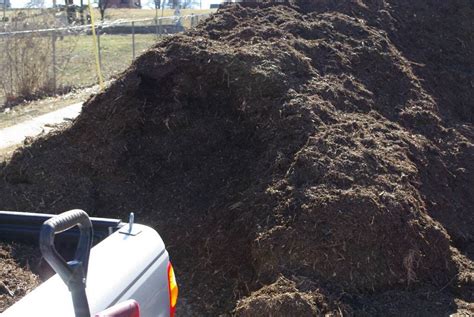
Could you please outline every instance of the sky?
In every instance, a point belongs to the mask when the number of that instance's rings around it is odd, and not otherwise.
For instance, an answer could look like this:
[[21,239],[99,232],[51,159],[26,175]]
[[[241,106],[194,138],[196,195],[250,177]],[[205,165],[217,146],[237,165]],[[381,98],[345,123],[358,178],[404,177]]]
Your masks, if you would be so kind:
[[[13,8],[19,8],[23,7],[29,2],[31,1],[27,0],[10,0],[11,4]],[[203,9],[208,9],[210,4],[213,3],[217,3],[222,2],[219,0],[202,0],[202,3]],[[146,0],[140,0],[142,1],[142,5],[145,9],[148,7],[146,7],[148,3],[152,3],[152,1]],[[52,0],[44,0],[45,6],[48,7],[52,6]],[[64,3],[64,0],[56,0],[58,4],[63,3]],[[80,4],[80,0],[74,0],[75,5],[76,4]],[[91,3],[98,2],[95,0],[91,0]],[[87,0],[85,0],[84,3],[87,3]]]

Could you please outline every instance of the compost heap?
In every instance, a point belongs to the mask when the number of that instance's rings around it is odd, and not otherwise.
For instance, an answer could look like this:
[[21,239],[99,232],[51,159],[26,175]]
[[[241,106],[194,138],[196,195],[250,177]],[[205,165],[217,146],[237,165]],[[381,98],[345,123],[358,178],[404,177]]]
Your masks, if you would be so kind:
[[167,243],[180,285],[180,315],[308,316],[322,314],[440,315],[473,311],[474,203],[474,103],[474,6],[470,0],[436,1],[390,0],[328,1],[298,1],[290,5],[231,6],[223,9],[191,32],[163,40],[143,55],[104,92],[91,98],[72,127],[38,140],[16,153],[2,171],[1,208],[39,212],[59,212],[80,207],[94,216],[124,217],[133,210],[139,222],[155,226]]

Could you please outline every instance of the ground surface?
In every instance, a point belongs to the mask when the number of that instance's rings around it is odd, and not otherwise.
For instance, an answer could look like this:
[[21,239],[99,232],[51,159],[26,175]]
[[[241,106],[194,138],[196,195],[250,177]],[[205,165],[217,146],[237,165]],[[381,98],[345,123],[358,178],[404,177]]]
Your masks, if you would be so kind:
[[[63,125],[77,116],[71,116],[71,113],[64,113],[67,115],[58,118],[50,117],[47,121],[40,122],[35,118],[42,117],[48,114],[53,113],[72,105],[85,102],[90,95],[99,91],[99,86],[91,87],[71,92],[67,94],[23,103],[11,108],[3,108],[0,114],[0,136],[6,131],[8,135],[8,139],[0,139],[0,161],[8,160],[16,150],[22,146],[26,142],[27,143],[31,141],[31,137],[46,133],[56,128],[58,124]],[[21,127],[29,122],[32,123],[28,131],[23,131]]]
[[472,313],[474,298],[474,176],[474,120],[473,93],[474,9],[471,1],[459,0],[429,4],[424,1],[379,0],[375,1],[295,1],[293,6],[232,7],[222,10],[195,31],[163,40],[143,55],[104,92],[89,100],[74,124],[47,137],[40,138],[5,162],[0,171],[0,208],[42,212],[57,212],[81,207],[94,216],[124,217],[133,209],[139,221],[155,227],[164,238],[176,268],[181,295],[193,315],[284,316],[340,315],[443,316],[455,313]]
[[92,94],[99,92],[99,88],[98,85],[87,88],[85,88],[71,92],[67,94],[23,103],[10,108],[3,108],[0,112],[0,129],[2,129],[20,124],[46,114],[71,105],[72,104],[85,102]]
[[61,124],[65,121],[73,121],[79,114],[82,107],[82,103],[76,103],[65,107],[34,118],[30,120],[8,128],[0,129],[0,151],[22,143],[27,138],[34,138],[41,134],[45,134],[52,130],[57,124]]

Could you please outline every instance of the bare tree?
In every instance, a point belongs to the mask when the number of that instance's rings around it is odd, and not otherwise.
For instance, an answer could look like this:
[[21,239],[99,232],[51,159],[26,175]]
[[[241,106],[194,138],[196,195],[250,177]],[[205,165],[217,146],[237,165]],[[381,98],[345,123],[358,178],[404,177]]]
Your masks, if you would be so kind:
[[98,6],[100,13],[102,22],[103,20],[104,22],[105,12],[108,7],[109,0],[99,0],[98,2]]
[[56,89],[56,79],[66,75],[65,71],[74,54],[72,54],[77,44],[77,37],[70,38],[66,49],[62,54],[56,55],[53,47],[57,37],[52,34],[36,33],[30,29],[54,28],[59,26],[53,11],[43,10],[39,13],[35,10],[16,10],[12,15],[11,23],[6,25],[6,32],[19,31],[27,31],[23,34],[11,35],[0,39],[0,68],[2,72],[0,78],[0,94],[6,97],[7,104],[13,105],[25,100],[29,100],[55,93]]
[[179,5],[181,1],[179,0],[169,0],[168,2],[168,6],[172,8],[173,9],[177,8]]
[[45,6],[45,1],[43,0],[31,0],[24,6],[27,8],[44,8]]
[[196,7],[201,7],[201,2],[197,0],[181,0],[179,1],[181,8],[186,9]]
[[199,7],[201,6],[201,2],[198,0],[170,0],[169,3],[172,8],[175,8],[179,6],[182,9],[187,9],[195,7]]

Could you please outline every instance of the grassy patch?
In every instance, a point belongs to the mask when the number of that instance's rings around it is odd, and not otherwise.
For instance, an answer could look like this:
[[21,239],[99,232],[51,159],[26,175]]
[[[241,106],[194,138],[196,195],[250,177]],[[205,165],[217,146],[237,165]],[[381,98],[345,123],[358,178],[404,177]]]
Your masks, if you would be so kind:
[[[58,73],[58,82],[65,86],[81,87],[93,84],[97,82],[95,60],[92,35],[80,35],[78,36],[67,36],[58,42],[57,46],[58,54],[58,58],[69,59],[67,66]],[[123,71],[131,64],[133,55],[132,46],[132,35],[106,35],[100,35],[101,59],[102,71],[105,79],[109,79],[115,75]],[[152,34],[135,34],[135,56],[138,56],[151,46],[156,43],[157,39],[156,35]],[[70,47],[75,47],[70,54]],[[61,52],[66,52],[62,56]]]
[[[91,35],[71,35],[60,38],[56,41],[57,87],[73,87],[78,88],[92,85],[97,83],[96,68],[93,46],[93,39]],[[100,38],[102,72],[105,80],[109,79],[123,71],[131,64],[133,58],[132,43],[132,35],[114,35],[102,34]],[[135,34],[135,56],[139,56],[143,52],[157,42],[158,38],[153,34]],[[4,100],[4,96],[0,94],[0,105]],[[1,74],[7,78],[11,74]],[[6,61],[0,61],[0,65]]]

